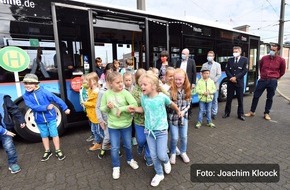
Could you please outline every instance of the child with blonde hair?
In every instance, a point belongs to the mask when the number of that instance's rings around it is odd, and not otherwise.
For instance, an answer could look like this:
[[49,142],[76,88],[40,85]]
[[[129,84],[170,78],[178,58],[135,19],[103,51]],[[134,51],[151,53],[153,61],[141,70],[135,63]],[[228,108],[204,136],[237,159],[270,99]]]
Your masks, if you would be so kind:
[[174,77],[174,72],[176,70],[172,67],[167,67],[164,78],[164,83],[162,85],[163,89],[167,91],[169,91],[171,87]]
[[133,169],[138,169],[138,163],[133,159],[132,152],[131,137],[132,139],[132,117],[128,110],[128,106],[137,106],[137,102],[128,90],[123,89],[123,79],[122,75],[118,72],[114,71],[107,76],[107,85],[111,86],[105,93],[102,98],[100,109],[108,114],[108,126],[111,143],[111,154],[113,169],[112,175],[113,179],[119,179],[120,175],[120,159],[119,155],[120,143],[120,136],[122,139],[123,145],[125,149],[127,162]]
[[93,134],[94,138],[94,144],[89,149],[90,151],[94,151],[100,149],[101,149],[102,143],[104,136],[104,132],[102,128],[100,127],[98,118],[95,111],[96,107],[99,89],[98,80],[99,80],[98,76],[96,72],[91,72],[86,75],[86,79],[88,84],[88,98],[85,102],[80,102],[85,106],[87,115],[91,124],[91,130]]
[[[145,126],[145,120],[144,113],[135,113],[134,116],[134,125],[136,133],[137,141],[138,145],[137,152],[141,156],[144,151],[144,157],[147,166],[152,166],[153,164],[150,154],[150,152],[146,139],[146,135],[144,134]],[[142,90],[139,84],[137,82],[132,93],[133,96],[136,100],[138,104],[138,106],[141,106],[141,102]],[[135,80],[138,81],[141,75],[147,73],[145,72],[147,71],[142,68],[141,68],[137,70],[135,74]]]
[[176,104],[171,101],[169,97],[161,92],[161,88],[157,76],[151,74],[145,73],[139,79],[139,84],[144,95],[141,98],[141,107],[130,107],[129,110],[133,112],[141,113],[145,112],[145,128],[144,133],[145,133],[150,152],[156,174],[151,182],[151,186],[158,186],[160,182],[164,179],[163,169],[162,164],[164,164],[164,169],[166,174],[169,174],[171,171],[171,166],[167,152],[168,128],[167,115],[166,110],[166,106],[169,106],[176,111],[179,115],[181,114]]
[[170,163],[175,165],[176,161],[176,150],[179,137],[180,137],[180,155],[185,163],[191,162],[186,153],[187,147],[188,120],[188,111],[190,107],[191,99],[191,90],[190,83],[188,79],[187,74],[181,69],[179,68],[174,71],[174,79],[170,91],[170,96],[172,101],[176,103],[178,107],[181,112],[181,118],[175,110],[169,109],[168,113],[170,129],[171,138],[170,142],[171,150]]

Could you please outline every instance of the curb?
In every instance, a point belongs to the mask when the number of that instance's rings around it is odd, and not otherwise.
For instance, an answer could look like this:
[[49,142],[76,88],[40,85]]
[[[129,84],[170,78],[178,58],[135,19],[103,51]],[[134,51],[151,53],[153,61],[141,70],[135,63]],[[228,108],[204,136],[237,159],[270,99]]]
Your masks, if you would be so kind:
[[[288,97],[279,90],[279,88],[277,88],[277,91],[280,95],[281,96],[284,98],[288,101],[289,101],[290,104],[290,98]],[[278,84],[279,86],[279,83]]]

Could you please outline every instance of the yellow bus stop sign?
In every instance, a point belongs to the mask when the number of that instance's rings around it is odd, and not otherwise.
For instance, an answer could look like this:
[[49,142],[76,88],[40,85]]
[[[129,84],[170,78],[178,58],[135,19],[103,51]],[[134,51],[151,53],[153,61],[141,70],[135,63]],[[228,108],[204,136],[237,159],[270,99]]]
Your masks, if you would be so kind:
[[12,46],[7,46],[9,47],[2,48],[0,51],[0,66],[4,69],[11,72],[19,72],[24,70],[28,67],[30,62],[30,58],[26,51],[18,47]]

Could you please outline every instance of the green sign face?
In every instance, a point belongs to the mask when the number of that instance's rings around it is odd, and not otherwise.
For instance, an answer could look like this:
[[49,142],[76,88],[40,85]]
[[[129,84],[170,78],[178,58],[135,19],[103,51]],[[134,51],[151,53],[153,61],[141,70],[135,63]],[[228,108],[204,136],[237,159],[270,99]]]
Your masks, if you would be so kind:
[[29,39],[30,43],[30,46],[33,47],[39,47],[39,40],[37,39]]
[[10,46],[3,48],[0,51],[0,66],[4,69],[11,72],[19,72],[24,70],[28,67],[30,62],[30,58],[26,51],[18,47]]

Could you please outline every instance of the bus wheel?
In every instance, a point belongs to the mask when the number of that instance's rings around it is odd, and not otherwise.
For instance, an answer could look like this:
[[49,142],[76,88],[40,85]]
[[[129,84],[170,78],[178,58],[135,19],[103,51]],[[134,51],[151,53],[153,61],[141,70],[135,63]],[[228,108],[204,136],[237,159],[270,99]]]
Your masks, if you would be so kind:
[[[20,125],[16,125],[15,128],[15,130],[19,136],[23,138],[25,140],[31,142],[40,142],[41,140],[39,129],[38,129],[34,119],[34,116],[32,110],[26,106],[23,100],[18,104],[18,106],[24,116],[26,124],[27,125],[23,128],[20,128]],[[64,128],[63,124],[61,111],[58,106],[55,105],[54,109],[56,110],[57,116],[57,123],[59,135],[63,134],[64,132]]]
[[219,94],[218,99],[220,102],[225,101],[226,101],[227,97],[227,81],[222,81],[219,88]]

